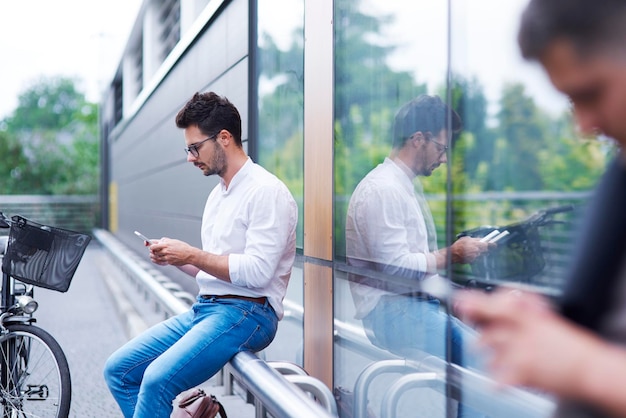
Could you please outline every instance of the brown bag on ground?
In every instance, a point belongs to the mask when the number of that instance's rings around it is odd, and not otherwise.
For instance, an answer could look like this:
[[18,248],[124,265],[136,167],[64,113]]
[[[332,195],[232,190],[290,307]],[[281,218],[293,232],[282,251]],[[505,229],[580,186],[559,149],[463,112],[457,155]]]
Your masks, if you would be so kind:
[[219,412],[220,418],[227,418],[226,413],[221,403],[217,400],[215,396],[211,394],[207,395],[204,390],[200,388],[195,389],[190,391],[183,396],[174,407],[171,418],[215,418]]

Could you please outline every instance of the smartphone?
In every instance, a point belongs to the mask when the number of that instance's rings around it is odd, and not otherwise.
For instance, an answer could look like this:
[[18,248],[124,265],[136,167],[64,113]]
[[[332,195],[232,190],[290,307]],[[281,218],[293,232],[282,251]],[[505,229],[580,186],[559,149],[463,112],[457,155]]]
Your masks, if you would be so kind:
[[481,242],[488,242],[492,239],[500,234],[500,231],[496,229],[495,229],[487,235],[481,238],[480,241]]
[[507,230],[506,230],[502,232],[488,241],[490,243],[496,243],[502,239],[510,234],[511,233]]
[[134,231],[135,236],[136,235],[143,240],[146,244],[150,244],[150,239],[149,239],[145,236],[139,232],[138,231]]

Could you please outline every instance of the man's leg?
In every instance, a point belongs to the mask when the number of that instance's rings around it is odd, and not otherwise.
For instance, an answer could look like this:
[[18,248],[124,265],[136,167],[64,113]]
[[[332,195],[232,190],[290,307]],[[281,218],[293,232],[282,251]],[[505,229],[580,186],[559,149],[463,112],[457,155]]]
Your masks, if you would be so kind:
[[[456,318],[443,312],[438,301],[399,295],[391,295],[383,297],[368,320],[372,327],[378,341],[393,353],[416,360],[421,360],[424,354],[433,355],[445,360],[448,343],[451,344],[452,362],[465,367],[474,367],[478,364],[477,359],[468,352],[468,348],[476,337],[473,330]],[[459,418],[482,417],[484,416],[464,405],[459,404],[457,414]],[[448,342],[448,327],[451,327],[451,341]]]
[[186,333],[192,324],[193,312],[189,312],[182,314],[155,325],[121,347],[108,358],[104,368],[104,377],[111,392],[120,407],[125,418],[133,417],[137,400],[145,369],[149,366],[151,362],[165,351]]
[[446,315],[439,312],[439,302],[402,295],[389,295],[383,297],[372,312],[363,320],[364,324],[371,328],[376,339],[380,346],[396,354],[403,356],[412,355],[406,354],[419,350],[425,354],[434,355],[445,360],[446,350]]
[[145,369],[135,411],[134,418],[168,418],[172,410],[172,401],[181,392],[201,384],[214,375],[239,351],[258,351],[266,347],[274,337],[277,325],[276,315],[270,306],[236,299],[228,299],[217,302],[213,300],[201,301],[192,306],[195,314],[192,328],[171,347],[157,358]]

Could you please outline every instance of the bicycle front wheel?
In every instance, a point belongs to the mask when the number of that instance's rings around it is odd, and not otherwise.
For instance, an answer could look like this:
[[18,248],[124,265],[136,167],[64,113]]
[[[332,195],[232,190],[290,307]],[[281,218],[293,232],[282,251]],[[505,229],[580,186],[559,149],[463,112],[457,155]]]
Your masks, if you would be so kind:
[[0,335],[0,408],[3,418],[28,417],[66,418],[69,414],[71,398],[71,383],[69,367],[65,356],[58,342],[47,331],[32,325],[14,324],[7,326],[7,332]]

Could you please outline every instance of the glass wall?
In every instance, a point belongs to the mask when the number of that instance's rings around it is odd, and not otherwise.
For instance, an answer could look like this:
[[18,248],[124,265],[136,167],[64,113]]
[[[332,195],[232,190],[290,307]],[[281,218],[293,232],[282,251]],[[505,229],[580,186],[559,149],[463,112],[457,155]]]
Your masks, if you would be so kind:
[[[303,208],[303,115],[304,110],[303,77],[304,42],[303,38],[304,0],[258,0],[257,5],[257,48],[256,53],[258,101],[258,129],[257,138],[259,163],[284,181],[298,203],[299,217],[297,232],[297,248],[302,250],[303,232],[302,220]],[[293,270],[285,303],[285,315],[275,341],[265,352],[268,357],[302,364],[303,337],[302,326],[303,280],[301,263],[297,262]]]
[[[417,96],[443,104],[446,98],[448,36],[446,2],[389,2],[377,0],[345,1],[335,1],[335,252],[338,262],[335,271],[335,317],[347,328],[337,341],[335,349],[335,385],[352,391],[358,378],[384,360],[410,358],[418,362],[431,353],[446,359],[446,329],[448,318],[436,301],[420,297],[416,279],[424,278],[428,263],[424,254],[437,249],[438,241],[445,244],[445,199],[447,167],[439,164],[445,160],[448,138],[429,137],[431,141],[419,144],[428,147],[428,159],[419,161],[420,177],[413,174],[415,159],[393,144],[409,139],[413,131],[396,135],[395,120],[397,114],[412,117],[411,103]],[[396,407],[397,416],[417,416],[444,417],[446,410],[445,394],[429,390],[415,392]],[[372,411],[378,413],[385,391],[409,371],[394,366],[380,375],[364,393],[355,393],[356,401],[361,405],[364,397]],[[435,136],[447,127],[447,114],[442,105],[437,120],[426,120],[427,125],[440,123],[439,129],[430,129]],[[420,207],[424,208],[424,215],[437,222],[425,222]],[[427,199],[426,193],[434,195],[429,210]]]
[[[449,378],[438,376],[417,388],[415,374],[448,362],[483,373],[485,358],[473,345],[478,332],[459,320],[437,296],[448,287],[489,289],[512,282],[533,286],[550,296],[559,295],[578,221],[590,191],[603,171],[614,147],[608,142],[578,136],[567,100],[556,92],[537,66],[522,61],[516,43],[516,30],[525,0],[508,1],[390,2],[381,0],[335,1],[335,130],[334,169],[335,239],[334,306],[336,322],[335,357],[335,387],[341,387],[346,401],[352,391],[358,405],[367,405],[376,416],[384,411],[392,416],[484,416],[489,407]],[[469,254],[460,242],[475,244],[492,232],[499,239],[478,257]],[[454,393],[446,392],[446,383],[452,383]]]

